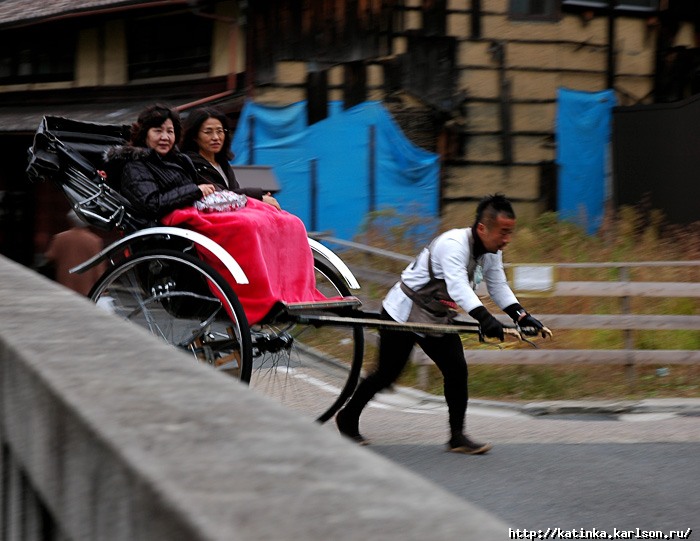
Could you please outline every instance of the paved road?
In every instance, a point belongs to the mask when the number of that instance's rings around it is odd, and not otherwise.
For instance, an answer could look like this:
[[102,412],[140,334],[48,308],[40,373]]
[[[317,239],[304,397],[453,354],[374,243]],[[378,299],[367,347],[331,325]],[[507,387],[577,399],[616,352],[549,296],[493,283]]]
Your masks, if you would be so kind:
[[[647,413],[556,415],[532,416],[516,409],[480,402],[471,406],[468,415],[469,432],[477,439],[494,442],[494,449],[486,456],[464,456],[443,452],[446,435],[446,408],[441,400],[424,400],[423,396],[400,392],[381,396],[365,411],[360,430],[373,442],[366,451],[379,454],[427,478],[453,493],[493,513],[515,529],[538,530],[556,529],[617,530],[695,530],[691,538],[700,538],[700,406],[700,401],[694,401],[682,411],[671,402],[653,402]],[[294,390],[300,400],[294,405],[302,415],[313,418],[315,401],[333,391],[325,386],[304,392],[301,387]],[[322,429],[335,432],[335,425],[330,421]]]

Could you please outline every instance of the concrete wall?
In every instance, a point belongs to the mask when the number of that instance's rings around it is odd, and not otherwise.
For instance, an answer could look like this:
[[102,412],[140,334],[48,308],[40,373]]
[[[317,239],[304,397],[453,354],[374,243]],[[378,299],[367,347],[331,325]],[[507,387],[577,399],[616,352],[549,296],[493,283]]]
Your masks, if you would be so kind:
[[141,330],[100,311],[87,300],[6,259],[0,258],[0,486],[0,538],[10,540],[44,539],[105,540],[313,540],[500,540],[507,538],[507,526],[495,518],[380,457],[292,413],[227,376],[200,365]]

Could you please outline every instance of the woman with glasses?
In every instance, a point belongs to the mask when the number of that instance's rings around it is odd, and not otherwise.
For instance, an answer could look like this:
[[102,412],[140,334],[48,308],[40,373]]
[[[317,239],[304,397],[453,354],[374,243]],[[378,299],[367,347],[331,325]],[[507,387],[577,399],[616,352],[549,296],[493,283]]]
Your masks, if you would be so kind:
[[227,121],[225,115],[217,110],[210,108],[201,108],[191,112],[187,120],[181,147],[191,159],[201,180],[218,186],[222,189],[228,190],[254,198],[270,204],[279,209],[279,204],[271,194],[255,187],[241,188],[229,163],[233,156],[231,149],[231,133],[226,129]]

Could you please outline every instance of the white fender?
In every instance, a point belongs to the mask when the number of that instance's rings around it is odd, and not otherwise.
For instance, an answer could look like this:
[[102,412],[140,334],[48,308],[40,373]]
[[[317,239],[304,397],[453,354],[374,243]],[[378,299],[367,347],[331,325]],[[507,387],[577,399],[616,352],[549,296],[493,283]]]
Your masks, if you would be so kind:
[[167,235],[186,239],[206,249],[219,259],[231,274],[237,284],[248,284],[249,280],[242,269],[236,261],[226,250],[213,240],[197,232],[177,227],[154,227],[137,231],[115,242],[85,262],[71,269],[69,273],[80,273],[94,266],[117,251],[125,248],[133,239]]
[[331,250],[314,239],[308,238],[308,240],[311,250],[320,254],[328,261],[341,276],[343,278],[350,289],[360,289],[359,283],[356,279],[351,271],[343,261]]

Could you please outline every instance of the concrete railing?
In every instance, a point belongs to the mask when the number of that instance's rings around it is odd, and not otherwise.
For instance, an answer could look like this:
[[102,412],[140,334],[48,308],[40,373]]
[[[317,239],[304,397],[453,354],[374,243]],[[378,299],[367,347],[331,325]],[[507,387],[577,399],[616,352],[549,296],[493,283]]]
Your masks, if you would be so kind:
[[508,527],[493,516],[388,461],[295,414],[223,374],[193,362],[186,355],[158,342],[143,330],[103,313],[87,300],[4,258],[0,258],[0,530],[2,540],[216,540],[347,540],[351,539],[452,540],[456,539],[501,540],[508,536]]

